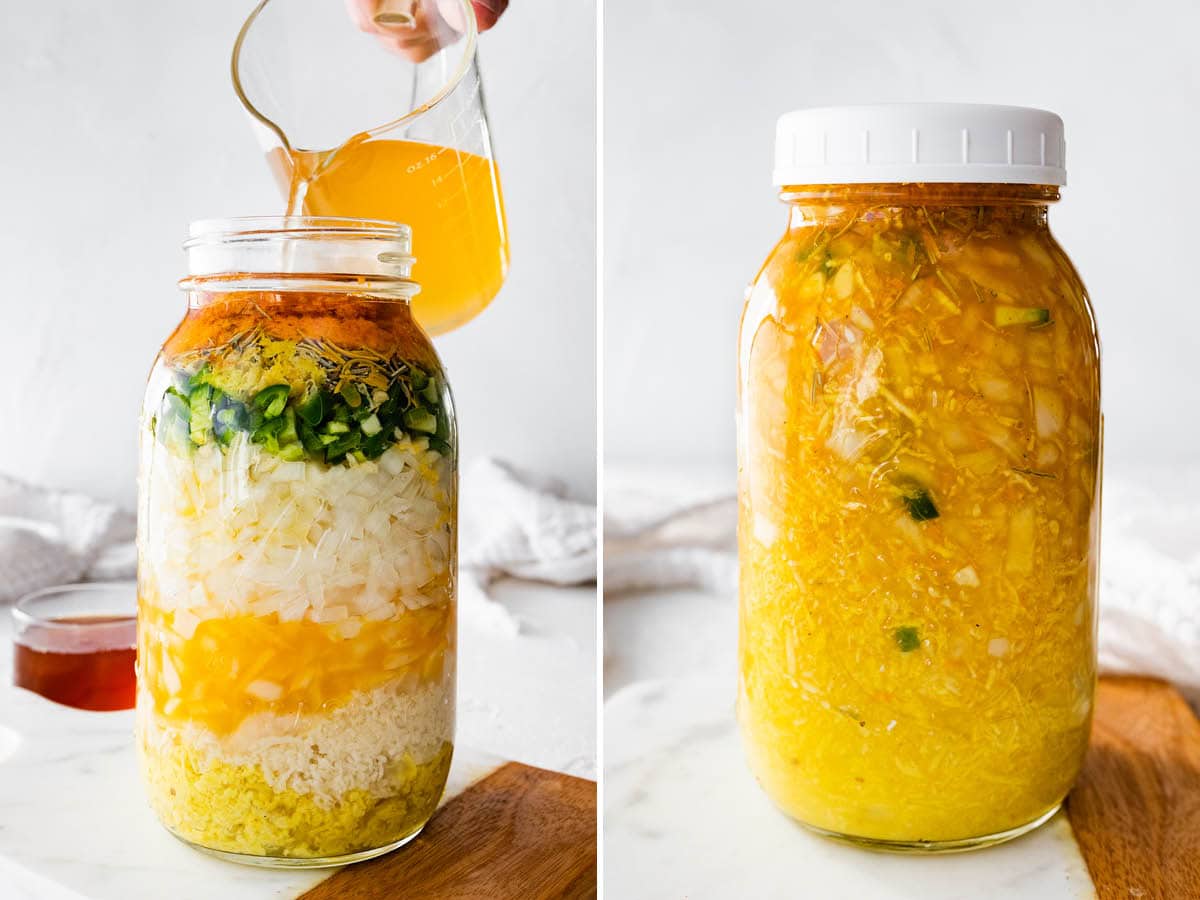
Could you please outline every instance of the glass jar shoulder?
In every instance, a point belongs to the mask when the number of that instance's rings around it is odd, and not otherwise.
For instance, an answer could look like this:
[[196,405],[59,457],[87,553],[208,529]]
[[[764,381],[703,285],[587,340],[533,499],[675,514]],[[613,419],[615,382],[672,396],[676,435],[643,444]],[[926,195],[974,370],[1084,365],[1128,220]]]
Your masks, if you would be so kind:
[[844,214],[794,223],[771,251],[750,288],[742,318],[741,359],[744,370],[755,355],[772,356],[772,348],[790,347],[793,354],[813,355],[823,368],[864,343],[882,342],[910,356],[926,353],[945,361],[957,357],[965,366],[984,359],[1005,367],[1016,362],[1017,351],[1042,350],[1040,362],[1091,381],[1098,366],[1098,343],[1093,312],[1080,277],[1042,219],[1031,213],[1008,214],[984,207],[852,209]]

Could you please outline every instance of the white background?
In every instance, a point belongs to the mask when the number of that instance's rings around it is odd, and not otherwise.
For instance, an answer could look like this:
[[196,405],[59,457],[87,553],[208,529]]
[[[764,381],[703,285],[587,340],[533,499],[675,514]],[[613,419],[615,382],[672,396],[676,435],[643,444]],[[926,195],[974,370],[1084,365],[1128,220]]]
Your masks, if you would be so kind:
[[[50,3],[4,2],[0,15],[0,472],[45,484],[73,488],[131,505],[135,491],[136,421],[145,377],[158,347],[184,313],[184,299],[173,285],[183,273],[182,239],[191,218],[280,213],[282,204],[227,76],[230,47],[252,0],[93,3],[82,0]],[[595,495],[594,6],[589,0],[516,0],[495,30],[482,36],[480,54],[511,232],[513,264],[508,282],[492,307],[463,330],[438,340],[459,407],[464,462],[489,453],[562,478],[584,499]]]
[[1068,0],[992,3],[934,0],[833,3],[701,0],[673,4],[610,0],[605,5],[605,451],[608,465],[635,460],[722,466],[733,472],[736,333],[744,288],[784,228],[785,212],[770,184],[774,121],[780,113],[801,106],[892,101],[966,101],[1038,106],[1058,112],[1066,123],[1068,185],[1051,213],[1051,226],[1081,273],[1096,307],[1102,342],[1107,460],[1124,467],[1196,460],[1200,434],[1196,400],[1200,390],[1200,300],[1196,296],[1200,202],[1200,58],[1195,47],[1200,5],[1181,2],[1106,3]]

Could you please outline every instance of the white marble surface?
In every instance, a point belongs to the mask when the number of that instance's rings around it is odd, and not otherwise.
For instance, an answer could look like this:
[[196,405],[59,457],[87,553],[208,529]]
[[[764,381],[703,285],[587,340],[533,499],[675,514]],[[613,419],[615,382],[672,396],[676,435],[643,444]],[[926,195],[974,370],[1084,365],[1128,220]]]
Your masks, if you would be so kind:
[[[89,713],[51,704],[35,694],[6,685],[0,691],[0,720],[9,752],[0,764],[0,897],[45,900],[82,897],[91,900],[199,900],[248,900],[296,897],[333,872],[327,871],[270,871],[228,863],[191,850],[162,829],[145,803],[132,741],[133,712]],[[457,746],[445,800],[451,798],[500,764],[495,757]]]
[[[249,900],[295,897],[331,873],[267,871],[219,861],[189,849],[162,830],[146,805],[136,770],[132,740],[132,712],[94,713],[65,708],[7,684],[11,665],[7,609],[0,612],[0,900]],[[451,797],[506,758],[591,777],[595,774],[595,611],[593,588],[560,589],[509,580],[496,585],[491,593],[518,617],[523,627],[517,637],[504,637],[463,627],[460,631],[460,660],[458,741],[446,798]]]
[[514,638],[459,625],[458,739],[463,743],[508,759],[595,780],[597,736],[596,672],[597,617],[596,586],[565,588],[507,578],[488,588],[490,594],[520,621],[520,634]]
[[747,770],[734,717],[736,610],[731,598],[679,590],[618,597],[605,603],[605,710],[604,870],[607,895],[625,900],[754,898],[762,900],[1076,900],[1096,896],[1065,818],[1061,814],[1032,834],[1000,847],[953,856],[917,857],[872,853],[818,838],[775,810]]

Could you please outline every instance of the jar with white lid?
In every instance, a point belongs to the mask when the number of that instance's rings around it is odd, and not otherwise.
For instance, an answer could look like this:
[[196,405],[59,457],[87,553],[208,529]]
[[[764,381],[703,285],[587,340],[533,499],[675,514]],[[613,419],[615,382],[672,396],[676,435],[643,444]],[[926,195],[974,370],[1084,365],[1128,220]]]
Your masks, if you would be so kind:
[[1057,810],[1081,768],[1091,721],[1096,665],[1095,630],[1102,432],[1098,336],[1081,279],[1048,228],[1047,212],[1065,181],[1062,120],[1042,110],[956,104],[801,109],[779,119],[775,179],[788,210],[788,227],[755,278],[743,312],[739,348],[740,721],[752,770],[775,804],[807,826],[829,836],[888,850],[956,850],[996,843],[1034,828]]

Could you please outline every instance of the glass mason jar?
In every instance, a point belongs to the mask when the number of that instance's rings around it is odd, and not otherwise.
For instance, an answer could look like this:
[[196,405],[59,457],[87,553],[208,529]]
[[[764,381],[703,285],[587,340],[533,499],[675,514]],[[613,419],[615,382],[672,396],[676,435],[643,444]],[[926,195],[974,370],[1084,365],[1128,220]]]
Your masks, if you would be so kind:
[[904,106],[800,111],[781,119],[776,178],[789,209],[788,227],[751,286],[742,318],[739,357],[740,721],[752,771],[778,807],[819,833],[885,849],[950,850],[996,843],[1035,827],[1056,811],[1081,767],[1090,728],[1096,669],[1095,630],[1102,428],[1097,331],[1083,284],[1047,226],[1047,208],[1063,183],[1061,121],[1053,114],[1004,107]]
[[150,376],[141,420],[137,742],[150,803],[170,832],[197,847],[248,863],[295,866],[341,864],[381,854],[415,837],[436,808],[448,776],[454,727],[457,478],[455,421],[447,382],[436,352],[411,315],[410,234],[407,226],[363,220],[291,217],[197,223],[190,232],[186,315],[162,348]]

